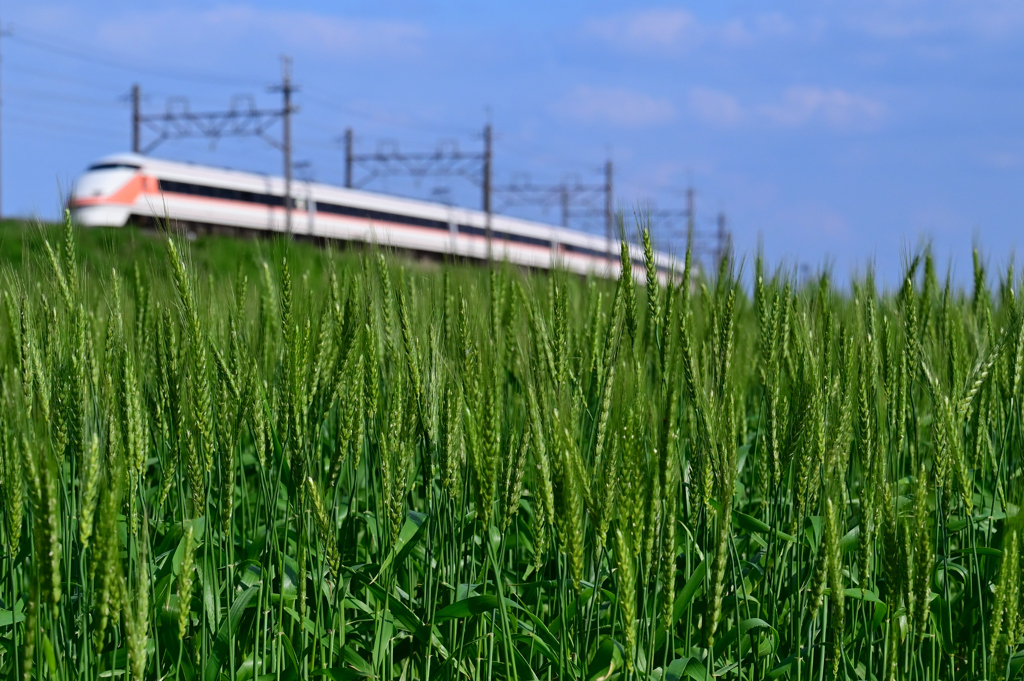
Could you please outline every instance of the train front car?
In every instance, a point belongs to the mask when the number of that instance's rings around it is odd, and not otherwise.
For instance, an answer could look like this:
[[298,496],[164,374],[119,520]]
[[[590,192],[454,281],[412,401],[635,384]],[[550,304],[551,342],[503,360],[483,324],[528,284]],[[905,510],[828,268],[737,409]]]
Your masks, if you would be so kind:
[[145,193],[156,191],[157,181],[143,174],[140,159],[132,154],[107,157],[93,164],[77,180],[69,202],[73,220],[80,225],[89,227],[98,226],[124,226],[135,211],[136,204]]

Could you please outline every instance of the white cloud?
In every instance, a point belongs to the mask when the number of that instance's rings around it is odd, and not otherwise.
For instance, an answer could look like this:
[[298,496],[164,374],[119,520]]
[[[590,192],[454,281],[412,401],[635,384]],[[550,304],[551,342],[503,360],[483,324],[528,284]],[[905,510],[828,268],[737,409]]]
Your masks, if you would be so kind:
[[318,53],[330,56],[367,57],[407,56],[418,53],[421,40],[425,35],[424,29],[416,24],[397,21],[341,19],[305,11],[266,10],[246,5],[230,5],[198,10],[177,8],[148,12],[135,12],[99,26],[98,38],[107,44],[139,49],[165,44],[166,35],[174,35],[185,47],[216,46],[227,48],[243,43],[266,44],[275,48]]
[[884,117],[886,108],[883,102],[837,88],[826,89],[803,86],[794,86],[786,89],[780,102],[762,105],[757,108],[758,113],[767,120],[782,127],[798,127],[809,123],[820,122],[830,127],[844,129],[869,127],[875,124]]
[[853,130],[873,127],[883,120],[886,113],[886,106],[880,101],[838,88],[829,89],[804,86],[793,86],[786,89],[778,101],[744,105],[734,96],[721,90],[699,87],[690,90],[688,98],[689,111],[699,120],[720,127],[732,127],[743,124],[762,125],[785,128],[796,128],[811,125],[818,125],[840,130]]
[[665,123],[675,118],[675,108],[669,100],[655,98],[642,93],[623,88],[596,88],[581,84],[564,97],[555,106],[556,113],[571,119],[589,123],[598,122],[624,127],[640,127]]
[[877,14],[854,21],[856,25],[866,34],[877,38],[896,39],[912,38],[932,34],[942,29],[943,24],[933,18],[927,17],[898,17]]
[[966,3],[955,0],[930,0],[926,2],[872,2],[852,4],[844,17],[847,25],[871,37],[900,40],[936,37],[967,34],[986,39],[996,39],[1018,35],[1024,31],[1024,5],[1017,0],[982,0]]
[[760,38],[790,35],[794,29],[793,24],[780,13],[770,13],[750,17],[734,19],[717,28],[708,27],[708,32],[719,37],[721,42],[729,45],[738,46],[754,45]]
[[743,111],[737,99],[733,96],[721,91],[703,88],[693,88],[689,94],[689,105],[692,112],[703,121],[719,126],[728,127],[740,123],[743,118]]
[[590,35],[624,48],[644,51],[677,47],[688,35],[692,40],[698,27],[694,16],[685,10],[673,9],[652,9],[625,15],[599,19],[591,19],[586,22],[585,29]]
[[680,9],[648,9],[635,12],[588,20],[584,27],[586,33],[616,48],[632,52],[676,52],[692,46],[709,43],[733,46],[743,46],[753,44],[763,37],[785,35],[792,32],[793,26],[782,14],[768,13],[729,21],[721,25],[700,22],[690,12]]

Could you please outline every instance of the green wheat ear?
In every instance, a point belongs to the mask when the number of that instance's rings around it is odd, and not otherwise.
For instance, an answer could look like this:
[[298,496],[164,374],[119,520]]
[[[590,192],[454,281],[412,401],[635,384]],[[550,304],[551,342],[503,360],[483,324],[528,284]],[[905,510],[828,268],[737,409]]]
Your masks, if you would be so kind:
[[195,546],[193,523],[189,521],[185,521],[182,541],[183,549],[182,559],[177,583],[179,602],[178,631],[180,639],[184,640],[188,632],[190,623],[192,585],[194,576]]
[[385,679],[466,679],[839,678],[841,670],[883,680],[1001,679],[1016,671],[1024,625],[1020,528],[1024,315],[1013,265],[990,281],[988,263],[976,253],[972,279],[939,278],[931,250],[915,253],[891,291],[872,272],[844,283],[825,274],[807,283],[758,254],[749,282],[732,253],[712,264],[690,240],[680,280],[657,278],[662,264],[645,223],[637,226],[645,281],[635,282],[637,247],[621,242],[618,279],[418,263],[376,250],[361,256],[290,244],[220,240],[150,242],[127,231],[78,233],[67,221],[54,232],[44,227],[30,253],[0,264],[0,623],[10,644],[0,651],[0,670],[25,678],[165,678],[361,676]]

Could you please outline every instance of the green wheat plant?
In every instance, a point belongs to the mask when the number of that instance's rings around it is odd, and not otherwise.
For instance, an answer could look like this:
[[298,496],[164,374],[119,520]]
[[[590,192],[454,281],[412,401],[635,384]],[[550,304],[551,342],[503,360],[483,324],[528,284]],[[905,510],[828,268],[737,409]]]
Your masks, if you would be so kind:
[[173,235],[45,229],[27,235],[31,249],[0,266],[0,671],[6,679],[235,681],[520,679],[598,681],[743,679],[920,681],[1024,679],[1024,515],[1024,292],[1014,270],[991,274],[976,253],[971,291],[939,278],[930,250],[912,256],[895,290],[881,290],[871,274],[838,284],[826,274],[805,282],[757,257],[747,276],[731,253],[704,271],[688,248],[680,271],[659,277],[650,234],[641,219],[634,244],[622,241],[622,275],[613,280],[511,268],[411,262],[384,251],[340,252],[287,242],[180,241]]

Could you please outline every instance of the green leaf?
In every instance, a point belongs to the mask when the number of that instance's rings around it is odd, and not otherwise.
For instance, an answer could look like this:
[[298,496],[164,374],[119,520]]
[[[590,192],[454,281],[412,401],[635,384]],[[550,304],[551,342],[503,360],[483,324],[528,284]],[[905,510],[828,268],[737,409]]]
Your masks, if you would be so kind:
[[217,635],[216,642],[226,648],[231,644],[234,635],[242,616],[250,601],[259,592],[260,586],[257,584],[250,587],[238,594],[231,606],[227,619],[223,622]]
[[334,681],[352,681],[353,679],[364,678],[367,676],[359,673],[351,669],[343,667],[334,667],[329,669],[317,669],[311,672],[311,677],[324,676]]
[[621,668],[623,664],[622,653],[622,647],[610,638],[606,638],[598,648],[587,670],[587,681],[606,681],[613,675],[616,670]]
[[946,527],[949,532],[953,533],[958,532],[966,528],[969,523],[980,523],[989,520],[1001,520],[1006,518],[1007,514],[1002,511],[998,511],[990,514],[972,516],[969,518],[960,518],[950,521]]
[[344,662],[354,669],[362,676],[372,676],[372,668],[370,664],[356,652],[351,645],[348,645],[340,651],[340,656]]
[[402,565],[409,554],[415,546],[427,523],[428,515],[410,510],[392,550],[380,567],[381,574],[393,564]]
[[843,590],[845,597],[865,601],[877,603],[881,603],[881,601],[875,592],[867,589],[853,588],[847,588]]
[[1002,558],[1002,552],[1000,549],[985,547],[977,547],[975,548],[969,548],[959,549],[952,552],[951,556],[971,556],[976,553],[980,557],[985,556],[997,558]]
[[860,531],[860,526],[857,525],[844,535],[839,541],[839,547],[842,553],[845,554],[859,547]]
[[664,679],[667,681],[680,681],[687,678],[693,681],[704,681],[709,678],[705,666],[696,658],[687,657],[677,659],[672,662],[666,670]]
[[407,514],[407,518],[396,542],[397,556],[396,563],[399,565],[403,564],[409,553],[413,550],[422,534],[426,528],[428,518],[427,514],[417,512],[410,509]]
[[429,642],[429,636],[423,624],[410,608],[393,595],[388,593],[376,583],[368,581],[364,574],[358,573],[353,578],[354,582],[361,585],[370,592],[379,600],[386,603],[388,609],[405,629],[413,633],[424,643]]
[[769,679],[775,679],[787,673],[792,666],[797,660],[799,656],[794,654],[789,656],[781,661],[771,670],[767,673],[766,677]]
[[[706,572],[706,562],[701,562],[694,570],[677,596],[673,606],[672,619],[672,624],[679,622],[696,597],[701,592]],[[657,626],[655,640],[655,649],[660,649],[665,643],[667,636],[667,631],[659,617],[659,622]]]
[[[878,627],[887,615],[888,609],[885,603],[881,601],[875,592],[867,589],[852,588],[848,588],[844,590],[844,596],[850,599],[859,600],[873,604],[873,612],[869,630]],[[829,589],[825,588],[824,592],[830,593]]]
[[297,672],[301,669],[291,641],[287,634],[282,631],[278,634],[281,638],[285,652],[295,671]]
[[260,583],[262,579],[262,570],[260,565],[254,561],[247,561],[240,566],[242,569],[241,579],[240,580],[243,588],[247,588]]
[[498,597],[491,594],[485,594],[458,601],[442,609],[435,614],[434,621],[436,625],[452,619],[463,618],[495,610],[499,605]]
[[679,594],[674,605],[673,616],[673,621],[677,621],[688,608],[702,586],[707,570],[706,562],[701,562],[694,570],[682,589]]
[[550,630],[539,617],[534,614],[529,607],[525,607],[522,611],[532,623],[533,629],[521,622],[520,626],[531,634],[535,643],[539,644],[538,647],[545,656],[554,664],[558,664],[558,661],[556,652],[559,648],[559,643]]
[[254,585],[238,594],[229,611],[227,618],[223,620],[215,638],[213,649],[204,673],[204,680],[209,681],[215,681],[225,660],[230,656],[230,650],[233,643],[234,634],[243,615],[250,601],[260,590],[259,585]]
[[1024,651],[1018,652],[1010,657],[1008,663],[1009,671],[1006,678],[1016,679],[1020,677],[1018,675],[1024,664]]
[[394,618],[392,612],[385,612],[377,618],[375,625],[374,645],[372,657],[374,670],[378,672],[381,668],[382,660],[384,660],[387,646],[392,641],[394,628]]
[[776,630],[764,620],[759,618],[750,618],[740,622],[738,626],[732,628],[714,642],[714,650],[715,658],[719,657],[729,646],[741,636],[746,635],[751,629],[766,629],[774,635],[777,640],[778,636]]
[[804,532],[805,538],[809,546],[813,547],[817,547],[820,542],[822,534],[822,516],[815,515],[807,518],[805,522]]
[[194,519],[191,521],[193,528],[194,540],[197,544],[202,541],[205,534],[206,520],[206,515]]
[[316,635],[316,624],[308,617],[301,617],[297,611],[289,607],[284,607],[283,610],[296,622],[305,630],[311,634]]
[[220,609],[217,605],[217,601],[214,589],[214,567],[207,561],[204,570],[199,571],[202,583],[204,609],[210,628],[215,630],[219,627],[220,621]]
[[246,658],[238,668],[236,672],[235,681],[245,681],[256,676],[256,672],[263,669],[264,664],[262,659],[256,659],[253,653],[246,657]]
[[796,537],[793,536],[780,530],[775,530],[770,526],[762,521],[750,515],[734,510],[733,513],[733,523],[739,527],[748,531],[748,532],[770,534],[774,533],[777,538],[792,542],[797,542]]
[[15,604],[13,610],[0,610],[0,627],[4,627],[24,621],[25,615],[23,611],[24,605],[23,600],[18,600]]
[[49,672],[50,678],[57,678],[57,666],[53,646],[48,636],[44,634],[42,640],[44,656]]

